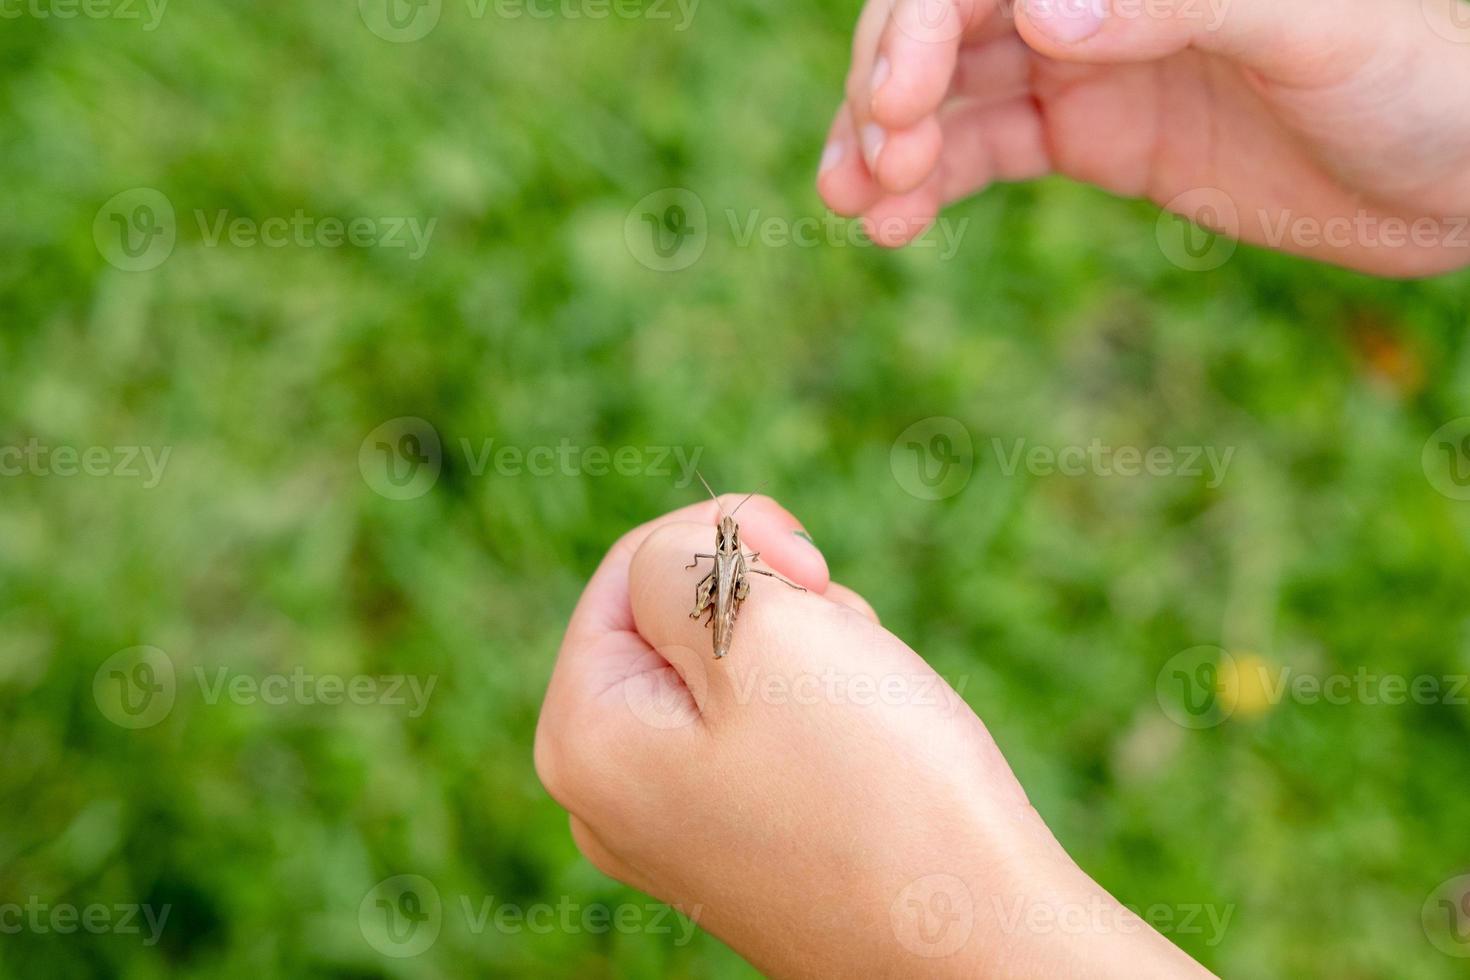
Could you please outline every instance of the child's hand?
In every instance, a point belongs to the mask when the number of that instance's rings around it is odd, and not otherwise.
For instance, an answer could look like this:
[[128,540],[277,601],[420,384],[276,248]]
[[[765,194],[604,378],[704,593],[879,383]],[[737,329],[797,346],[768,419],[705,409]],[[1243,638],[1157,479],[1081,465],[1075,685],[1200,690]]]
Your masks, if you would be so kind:
[[718,515],[713,502],[686,508],[627,534],[614,546],[590,582],[570,623],[543,708],[536,740],[536,767],[548,791],[571,812],[572,834],[583,853],[604,872],[678,906],[768,974],[787,976],[936,976],[1186,976],[1199,967],[1105,894],[1072,864],[1039,819],[980,720],[919,656],[881,627],[867,602],[829,580],[825,561],[790,514],[768,498],[756,497],[738,513],[746,551],[760,551],[762,564],[811,590],[803,593],[766,576],[753,575],[728,658],[714,660],[709,629],[691,618],[696,583],[710,568],[686,569],[694,552],[711,552]]
[[1061,0],[982,0],[868,0],[856,31],[846,95],[829,137],[817,186],[837,213],[865,216],[869,233],[883,245],[902,246],[932,221],[941,205],[973,194],[991,183],[1060,173],[1126,196],[1146,197],[1243,239],[1384,275],[1423,275],[1470,264],[1470,99],[1470,30],[1453,20],[1460,0]]

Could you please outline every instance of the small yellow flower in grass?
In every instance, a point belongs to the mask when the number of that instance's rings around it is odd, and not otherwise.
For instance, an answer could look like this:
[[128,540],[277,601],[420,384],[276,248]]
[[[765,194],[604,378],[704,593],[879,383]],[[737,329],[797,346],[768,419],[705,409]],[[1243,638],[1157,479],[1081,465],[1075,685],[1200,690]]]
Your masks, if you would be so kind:
[[1262,716],[1274,707],[1273,692],[1280,669],[1258,653],[1242,650],[1220,664],[1220,680],[1218,695],[1223,711],[1232,718],[1243,720]]

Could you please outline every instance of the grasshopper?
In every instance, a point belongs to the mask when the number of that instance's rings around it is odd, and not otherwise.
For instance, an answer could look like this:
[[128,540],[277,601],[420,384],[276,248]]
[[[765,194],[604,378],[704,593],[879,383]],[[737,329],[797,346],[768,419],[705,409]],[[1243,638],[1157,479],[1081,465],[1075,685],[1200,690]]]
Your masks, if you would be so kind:
[[[716,537],[716,552],[712,554],[697,553],[686,569],[695,568],[701,559],[711,559],[714,567],[696,584],[694,609],[690,614],[690,619],[697,619],[707,611],[709,616],[705,626],[713,625],[713,646],[715,659],[723,658],[729,652],[735,623],[741,606],[748,596],[750,584],[747,574],[753,572],[774,578],[799,591],[807,590],[772,571],[752,567],[759,558],[759,552],[743,553],[735,514],[753,495],[753,491],[727,516],[722,509]],[[718,498],[703,477],[696,472],[706,489],[719,506]]]

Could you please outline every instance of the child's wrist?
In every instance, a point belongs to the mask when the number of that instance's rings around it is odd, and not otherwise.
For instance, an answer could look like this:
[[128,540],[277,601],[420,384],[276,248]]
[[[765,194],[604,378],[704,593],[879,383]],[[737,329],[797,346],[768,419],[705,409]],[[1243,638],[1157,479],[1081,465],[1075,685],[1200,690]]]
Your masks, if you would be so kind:
[[917,877],[898,892],[889,912],[895,939],[886,971],[895,976],[992,978],[1000,980],[1078,976],[1127,978],[1209,976],[1201,967],[1079,869],[1037,818],[1007,846],[1005,860],[977,861],[968,869],[958,860],[950,870]]

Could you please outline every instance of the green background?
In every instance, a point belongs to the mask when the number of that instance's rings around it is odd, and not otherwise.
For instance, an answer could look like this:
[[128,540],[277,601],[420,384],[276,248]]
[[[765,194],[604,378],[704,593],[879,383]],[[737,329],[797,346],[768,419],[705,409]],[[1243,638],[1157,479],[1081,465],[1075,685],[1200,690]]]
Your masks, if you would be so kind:
[[[646,903],[581,861],[531,766],[530,738],[563,624],[590,570],[617,533],[702,494],[672,474],[476,473],[461,445],[683,447],[720,489],[768,488],[803,519],[833,568],[984,717],[1048,824],[1082,865],[1125,903],[1232,908],[1223,942],[1178,932],[1175,942],[1228,976],[1453,977],[1466,966],[1430,945],[1419,912],[1438,884],[1470,869],[1470,710],[1462,705],[1271,703],[1199,731],[1170,722],[1155,682],[1174,655],[1203,643],[1309,675],[1470,673],[1470,505],[1435,491],[1420,461],[1431,432],[1470,411],[1467,277],[1388,283],[1242,247],[1216,271],[1186,272],[1165,258],[1155,209],[1057,181],[992,190],[945,213],[965,227],[957,254],[880,252],[841,235],[812,247],[741,243],[730,222],[821,216],[812,176],[845,70],[856,4],[737,0],[699,5],[688,31],[670,17],[477,16],[456,0],[424,39],[394,44],[370,31],[356,3],[171,4],[154,31],[139,20],[21,16],[0,26],[0,446],[169,448],[164,479],[28,473],[0,478],[0,902],[170,904],[164,936],[0,934],[0,975],[153,977],[748,976],[753,971],[710,936],[472,929],[459,902]],[[193,672],[413,675],[438,681],[421,718],[393,706],[208,703]],[[993,444],[1234,447],[1226,479],[1004,473],[992,447]],[[436,219],[430,249],[210,244],[198,218],[292,216]],[[175,210],[176,247],[156,269],[127,273],[106,262],[92,232],[106,201],[138,186],[159,190]],[[367,940],[358,911],[379,880],[424,875],[445,903],[438,941],[416,958],[385,958]],[[369,432],[400,416],[428,419],[444,442],[442,473],[428,494],[400,502],[376,492],[358,457]],[[623,235],[636,201],[669,186],[689,189],[706,208],[704,254],[680,272],[647,269]],[[178,675],[173,709],[146,730],[113,725],[93,695],[102,662],[137,644],[162,649]],[[958,493],[935,502],[907,493],[891,449],[908,425],[935,416],[957,419],[974,439],[973,473]]]

